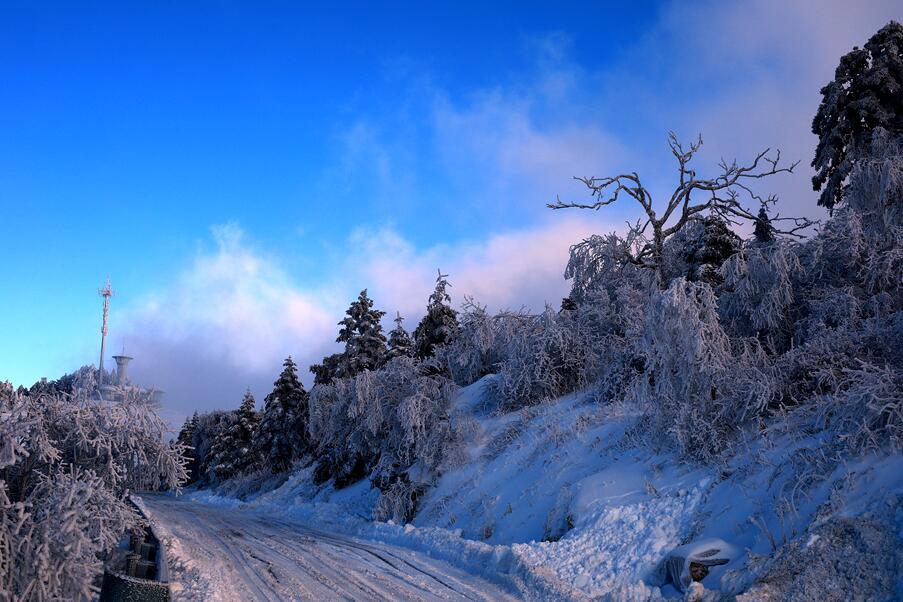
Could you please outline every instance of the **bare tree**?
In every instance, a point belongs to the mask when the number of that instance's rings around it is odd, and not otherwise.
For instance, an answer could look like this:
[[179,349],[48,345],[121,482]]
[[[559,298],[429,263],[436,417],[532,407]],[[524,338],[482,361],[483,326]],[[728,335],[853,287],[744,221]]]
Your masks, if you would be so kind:
[[[770,148],[760,152],[749,165],[739,165],[736,160],[729,163],[722,159],[719,165],[722,172],[713,178],[700,178],[690,164],[703,143],[701,135],[686,149],[670,131],[669,146],[679,165],[679,182],[660,215],[654,207],[652,195],[635,172],[606,177],[575,177],[588,187],[595,201],[591,203],[564,202],[559,198],[546,206],[552,209],[579,208],[596,210],[615,203],[623,193],[640,204],[647,217],[628,225],[623,261],[653,270],[661,287],[665,285],[662,267],[663,250],[666,240],[681,230],[689,221],[703,217],[704,212],[718,216],[733,225],[746,221],[766,226],[773,233],[802,237],[800,232],[816,223],[806,218],[794,218],[777,215],[766,219],[767,212],[759,213],[745,207],[741,201],[744,196],[766,209],[777,202],[775,195],[763,199],[750,188],[752,181],[783,173],[792,173],[798,162],[782,167],[780,150],[772,154]],[[788,228],[780,229],[775,223],[788,223]]]

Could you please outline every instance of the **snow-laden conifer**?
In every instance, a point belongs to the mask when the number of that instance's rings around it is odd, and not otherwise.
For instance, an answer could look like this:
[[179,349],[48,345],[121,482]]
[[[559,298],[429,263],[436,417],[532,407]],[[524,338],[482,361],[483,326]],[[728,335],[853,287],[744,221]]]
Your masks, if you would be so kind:
[[292,463],[308,451],[309,441],[307,430],[309,396],[299,379],[296,366],[292,358],[288,357],[283,364],[283,370],[274,384],[273,390],[265,399],[265,404],[260,423],[254,434],[253,445],[257,461],[263,466],[276,472],[288,469]]
[[260,420],[255,408],[255,400],[249,389],[244,395],[242,402],[235,415],[235,422],[215,439],[211,450],[212,460],[212,468],[218,479],[225,480],[246,470],[253,464],[255,459],[252,450],[252,439]]
[[457,334],[459,327],[456,311],[450,306],[451,298],[447,291],[449,285],[446,274],[442,274],[440,269],[437,276],[435,289],[428,299],[427,312],[414,331],[414,336],[417,357],[422,358],[432,357],[436,348],[452,341]]
[[408,357],[413,357],[415,349],[414,342],[410,335],[403,325],[404,318],[397,311],[395,320],[394,318],[395,328],[389,332],[387,358],[390,359],[403,356]]

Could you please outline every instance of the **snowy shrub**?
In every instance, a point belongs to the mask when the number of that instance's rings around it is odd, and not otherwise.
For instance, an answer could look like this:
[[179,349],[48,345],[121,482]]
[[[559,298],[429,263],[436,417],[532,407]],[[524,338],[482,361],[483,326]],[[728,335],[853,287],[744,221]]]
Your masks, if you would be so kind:
[[844,191],[844,201],[849,208],[879,228],[903,225],[903,141],[882,128],[876,128],[872,133],[868,151],[854,163],[849,176],[848,185]]
[[334,477],[337,487],[369,474],[372,481],[383,493],[383,499],[377,509],[377,518],[409,519],[420,492],[433,482],[440,471],[461,456],[460,446],[467,429],[456,429],[450,414],[449,400],[454,390],[454,384],[439,376],[426,374],[421,363],[410,357],[397,357],[375,372],[365,371],[350,379],[337,379],[327,385],[316,385],[310,394],[310,435],[316,445],[322,473],[321,479]]
[[83,391],[72,396],[61,394],[24,397],[23,401],[27,418],[36,425],[25,441],[28,459],[7,468],[7,480],[15,493],[27,493],[37,474],[50,474],[57,466],[65,465],[93,471],[108,487],[116,491],[131,489],[159,489],[165,487],[176,487],[186,479],[186,473],[181,448],[169,446],[163,438],[169,429],[148,403],[148,396],[140,392],[129,393],[121,402],[106,402],[88,398]]
[[186,476],[181,447],[164,442],[165,424],[156,414],[145,392],[138,390],[128,392],[122,402],[110,403],[91,399],[83,389],[70,394],[55,392],[35,396],[14,394],[0,404],[0,599],[31,600],[89,600],[95,595],[93,581],[100,571],[102,557],[126,532],[139,526],[139,518],[123,498],[130,489],[177,488]]
[[629,262],[633,245],[630,240],[622,238],[615,233],[604,235],[594,235],[572,246],[568,263],[565,270],[565,278],[573,281],[570,299],[579,305],[589,292],[610,287],[613,283],[626,282],[649,282],[652,278],[651,274]]
[[7,567],[0,566],[0,594],[11,594],[16,600],[92,600],[96,592],[92,582],[102,570],[102,554],[113,548],[127,531],[137,529],[141,524],[140,516],[91,471],[82,472],[74,469],[70,472],[61,470],[50,475],[39,475],[38,483],[25,503],[9,504],[0,499],[0,510],[11,529],[11,564]]
[[374,510],[374,519],[383,521],[392,520],[403,524],[413,517],[418,499],[423,495],[425,488],[422,484],[412,483],[405,479],[394,479],[382,493]]
[[794,286],[801,269],[800,262],[793,246],[785,241],[778,240],[764,244],[749,244],[731,257],[720,267],[723,281],[719,298],[719,312],[726,326],[738,336],[756,336],[774,350],[786,348],[792,318],[790,314],[795,300]]
[[858,327],[864,317],[862,302],[856,295],[852,287],[837,288],[831,287],[826,287],[815,292],[806,305],[806,316],[797,322],[795,337],[798,342],[804,342],[842,330],[846,331]]
[[860,359],[855,367],[842,369],[839,375],[830,370],[816,376],[826,383],[829,391],[817,398],[815,406],[820,425],[835,433],[848,449],[855,454],[888,451],[893,454],[903,452],[903,370],[887,365],[878,366]]
[[489,384],[490,394],[502,410],[511,410],[556,397],[584,386],[586,352],[573,321],[568,320],[547,306],[543,313],[533,318],[515,333],[508,346],[505,359],[500,368],[497,378]]
[[516,334],[531,318],[527,313],[506,311],[490,316],[485,307],[466,297],[460,320],[460,327],[454,340],[450,343],[436,349],[436,359],[448,372],[454,382],[461,386],[466,386],[489,374],[495,373],[502,361],[506,359],[510,342]]
[[730,437],[737,427],[760,412],[771,399],[772,382],[761,348],[753,341],[740,342],[733,345],[718,321],[717,302],[712,287],[703,283],[693,283],[678,277],[668,289],[652,295],[647,309],[646,324],[637,346],[645,358],[645,373],[635,380],[629,392],[630,399],[648,408],[646,419],[651,425],[650,435],[657,440],[672,442],[682,454],[700,461],[711,461],[728,446]]
[[863,294],[873,295],[882,292],[900,295],[903,289],[903,225],[891,224],[881,227],[869,227],[867,222],[868,216],[856,212],[849,208],[844,208],[836,213],[819,234],[807,246],[807,262],[805,266],[809,287],[816,290],[823,287],[854,287]]

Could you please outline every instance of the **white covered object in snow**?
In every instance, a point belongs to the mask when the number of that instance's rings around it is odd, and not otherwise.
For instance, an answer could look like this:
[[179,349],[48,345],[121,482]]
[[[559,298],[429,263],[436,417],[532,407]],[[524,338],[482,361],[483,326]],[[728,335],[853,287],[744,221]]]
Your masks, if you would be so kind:
[[694,580],[701,581],[705,574],[694,579],[691,573],[691,564],[696,564],[707,568],[727,564],[734,557],[735,553],[734,547],[720,539],[713,538],[689,543],[675,549],[668,556],[665,563],[666,580],[671,582],[682,592],[686,592]]

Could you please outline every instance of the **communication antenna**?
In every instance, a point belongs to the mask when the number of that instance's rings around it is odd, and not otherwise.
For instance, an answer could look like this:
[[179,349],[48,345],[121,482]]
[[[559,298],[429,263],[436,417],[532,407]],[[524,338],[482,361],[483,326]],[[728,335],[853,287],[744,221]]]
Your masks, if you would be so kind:
[[108,276],[106,282],[103,288],[98,289],[98,294],[103,297],[103,319],[101,332],[102,334],[100,355],[98,384],[102,387],[104,378],[104,366],[105,344],[105,339],[108,331],[107,326],[109,307],[109,300],[115,294],[111,286],[109,277]]

